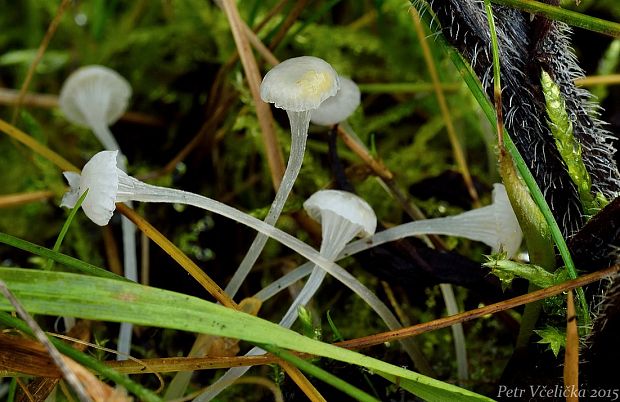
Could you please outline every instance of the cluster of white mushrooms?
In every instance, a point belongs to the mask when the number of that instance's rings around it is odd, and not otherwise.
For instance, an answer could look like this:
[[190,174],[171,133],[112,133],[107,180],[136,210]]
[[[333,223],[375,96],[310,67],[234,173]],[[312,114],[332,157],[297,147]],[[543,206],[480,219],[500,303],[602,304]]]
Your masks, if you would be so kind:
[[[502,249],[512,256],[517,252],[523,236],[502,185],[495,184],[492,205],[451,217],[418,221],[396,226],[375,234],[377,220],[371,206],[355,194],[337,190],[319,190],[304,203],[304,209],[322,226],[322,241],[320,251],[274,227],[302,165],[309,123],[332,126],[346,120],[360,104],[360,92],[354,82],[338,75],[330,65],[319,58],[305,56],[287,60],[268,72],[261,85],[261,96],[264,101],[286,110],[290,120],[292,140],[289,160],[282,182],[266,218],[262,221],[213,199],[181,190],[150,185],[126,174],[126,161],[108,128],[123,112],[131,91],[125,80],[109,69],[97,66],[78,70],[66,83],[61,96],[61,105],[65,114],[72,122],[89,127],[93,130],[107,150],[97,153],[86,163],[81,174],[64,172],[71,189],[63,198],[62,206],[73,207],[81,195],[88,189],[82,208],[88,217],[98,225],[107,225],[115,209],[115,203],[132,201],[170,203],[191,205],[227,217],[252,228],[259,233],[225,291],[233,297],[257,260],[268,238],[272,238],[306,258],[309,262],[266,287],[255,296],[264,301],[305,276],[311,275],[279,324],[289,328],[296,320],[299,307],[307,304],[319,288],[327,273],[343,283],[369,304],[392,330],[401,326],[387,307],[368,288],[334,262],[340,259],[383,243],[410,236],[441,234],[464,237],[486,243],[496,251]],[[246,371],[245,367],[230,370],[195,401],[209,400]],[[135,244],[125,243],[126,255],[131,247],[135,254]],[[412,356],[411,345],[404,341],[405,350]],[[125,336],[124,353],[128,353],[130,344]],[[249,354],[262,353],[256,347]],[[350,243],[356,236],[364,239]],[[126,260],[126,273],[131,268]]]

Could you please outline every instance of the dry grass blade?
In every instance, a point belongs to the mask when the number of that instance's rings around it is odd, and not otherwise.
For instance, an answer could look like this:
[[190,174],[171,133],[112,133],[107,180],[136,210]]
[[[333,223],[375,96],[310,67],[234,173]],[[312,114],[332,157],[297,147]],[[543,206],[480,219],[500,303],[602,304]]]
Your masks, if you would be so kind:
[[140,363],[128,360],[124,361],[118,361],[114,360],[106,361],[106,365],[121,373],[128,374],[153,373],[169,373],[181,371],[190,371],[212,369],[221,369],[226,368],[248,366],[272,364],[276,363],[278,359],[270,355],[262,356],[215,357],[173,357],[163,358],[143,359]]
[[[170,255],[211,294],[215,297],[217,301],[228,307],[235,307],[236,303],[229,298],[221,288],[188,257],[162,234],[146,221],[131,209],[122,204],[118,204],[117,209],[135,223],[147,236],[161,247],[164,251]],[[78,168],[59,155],[20,130],[1,119],[0,120],[0,130],[25,145],[33,151],[47,159],[62,170],[80,172]]]
[[80,170],[75,166],[64,158],[19,129],[3,120],[0,118],[0,130],[12,138],[23,144],[34,152],[45,158],[57,166],[64,171],[68,171],[79,172]]
[[[390,331],[370,336],[335,343],[335,345],[353,350],[357,350],[400,339],[451,326],[456,323],[468,321],[490,314],[496,313],[559,294],[571,289],[577,288],[602,279],[620,271],[620,264],[619,264],[552,287],[540,290],[477,309],[472,310],[452,316],[442,318],[425,323],[407,327],[397,331]],[[160,372],[168,372],[213,369],[259,365],[277,363],[278,359],[270,354],[265,356],[244,356],[228,358],[178,358],[146,359],[142,361],[151,368]],[[110,361],[105,363],[119,372],[130,374],[150,372],[144,366],[128,361],[121,362]]]
[[[53,391],[60,381],[60,372],[56,378],[45,377],[37,377],[28,383],[27,389],[32,398],[36,401],[45,401]],[[90,337],[90,322],[85,320],[80,320],[69,331],[68,336],[79,338],[78,341],[85,343]],[[19,337],[10,337],[14,343],[22,342],[28,342],[35,347],[42,351],[42,348],[40,344],[31,340]],[[21,390],[16,395],[16,402],[26,402],[31,399],[25,391]],[[74,348],[83,352],[87,348],[81,343],[75,343]],[[49,362],[49,357],[46,353],[45,358]]]
[[459,170],[467,187],[470,196],[475,206],[479,206],[479,198],[470,174],[462,147],[459,141],[453,124],[448,105],[443,92],[437,71],[426,37],[418,11],[412,6],[410,10],[414,26],[416,30],[419,41],[436,94],[441,113],[443,117],[455,160]]
[[285,21],[281,25],[278,31],[274,36],[269,46],[270,50],[274,50],[284,39],[289,30],[297,20],[302,12],[306,7],[308,0],[299,0],[295,3],[295,7],[287,14]]
[[82,402],[87,402],[91,401],[84,387],[76,375],[74,366],[70,367],[58,350],[54,347],[45,334],[34,320],[21,305],[11,292],[3,281],[0,281],[0,291],[15,309],[17,313],[27,324],[33,332],[35,336],[44,347],[47,353],[61,373],[63,377],[70,385]]
[[566,402],[576,402],[579,400],[578,396],[579,384],[578,380],[579,360],[579,338],[577,326],[577,319],[573,295],[573,291],[568,291],[567,296],[567,314],[566,341],[564,365],[564,386],[567,391]]
[[589,76],[585,77],[575,80],[575,84],[579,86],[584,86],[584,87],[588,86],[601,85],[616,85],[620,84],[620,74],[609,74],[611,75]]
[[5,208],[23,205],[28,203],[50,199],[54,196],[54,192],[45,190],[43,191],[37,191],[4,195],[0,196],[0,208]]
[[121,262],[118,246],[114,238],[114,234],[112,229],[109,225],[102,228],[102,237],[104,245],[108,268],[112,272],[120,276],[123,276],[123,268]]
[[[342,125],[338,125],[337,130],[338,136],[342,139],[346,146],[360,158],[385,185],[388,191],[400,204],[403,209],[412,219],[417,220],[426,219],[421,210],[413,203],[409,195],[403,191],[397,183],[394,174],[379,160],[372,156],[366,147],[360,143],[347,132]],[[446,250],[447,248],[443,241],[440,237],[431,234],[427,236],[437,250]]]
[[64,12],[71,1],[69,0],[62,0],[52,21],[49,26],[47,31],[42,41],[41,42],[34,59],[30,65],[24,81],[20,90],[18,98],[13,112],[12,121],[15,125],[19,111],[19,109],[27,91],[37,66],[41,60],[56,30]]
[[242,64],[244,69],[249,88],[253,98],[260,127],[274,187],[278,188],[285,168],[283,157],[277,142],[273,118],[269,105],[261,100],[259,88],[262,79],[259,70],[244,29],[245,24],[241,20],[236,4],[233,0],[222,0],[222,7],[228,19]]
[[144,233],[159,246],[178,263],[218,301],[225,306],[238,309],[237,305],[224,291],[220,286],[216,283],[185,254],[161,233],[155,229],[152,225],[139,215],[132,209],[120,203],[116,205],[117,210],[129,219]]
[[[6,88],[0,88],[0,104],[13,105],[18,105],[18,101],[21,106],[30,106],[50,109],[58,107],[58,96],[56,95],[36,93],[26,93],[23,98],[19,101],[19,92],[15,90]],[[128,111],[123,114],[119,120],[138,124],[152,126],[162,126],[166,123],[162,119],[145,113]]]
[[287,362],[283,361],[278,361],[278,363],[286,372],[289,376],[306,396],[307,396],[310,401],[315,402],[327,402],[324,398],[314,386],[302,373],[298,368]]
[[489,314],[493,314],[519,306],[550,297],[575,288],[581,287],[609,276],[620,270],[620,263],[605,269],[553,286],[500,302],[454,315],[438,319],[428,322],[392,331],[388,331],[383,333],[347,341],[337,343],[338,346],[355,349],[369,347],[387,342],[391,342],[435,330],[448,327],[454,324],[469,321]]

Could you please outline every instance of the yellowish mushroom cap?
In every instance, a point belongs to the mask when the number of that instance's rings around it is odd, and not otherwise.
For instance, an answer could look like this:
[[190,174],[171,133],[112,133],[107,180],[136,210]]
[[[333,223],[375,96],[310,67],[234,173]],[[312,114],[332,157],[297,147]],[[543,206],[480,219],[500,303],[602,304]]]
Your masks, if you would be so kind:
[[261,100],[270,103],[274,103],[276,107],[293,112],[302,112],[318,108],[326,99],[335,95],[339,89],[339,79],[337,73],[330,64],[319,58],[311,56],[303,56],[289,59],[276,66],[266,74],[261,84],[260,90]]

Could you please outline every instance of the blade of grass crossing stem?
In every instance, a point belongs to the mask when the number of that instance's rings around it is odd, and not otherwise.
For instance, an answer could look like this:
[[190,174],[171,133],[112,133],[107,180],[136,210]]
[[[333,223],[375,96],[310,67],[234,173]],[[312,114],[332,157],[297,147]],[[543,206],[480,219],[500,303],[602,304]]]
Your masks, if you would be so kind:
[[351,385],[337,377],[299,357],[272,345],[261,345],[260,347],[280,358],[289,362],[308,374],[336,388],[346,394],[359,401],[370,402],[378,402],[380,401],[358,388]]
[[[53,338],[49,338],[52,344],[63,354],[104,377],[122,386],[139,398],[139,400],[150,402],[158,402],[162,401],[156,394],[149,390],[132,381],[128,376],[121,374],[90,356],[87,355],[68,345],[59,339]],[[4,324],[32,336],[32,332],[25,322],[4,312],[0,312],[0,323]]]
[[[68,315],[88,319],[117,322],[130,322],[141,325],[195,332],[240,339],[256,344],[270,344],[282,348],[329,358],[357,365],[375,372],[379,371],[412,381],[415,394],[425,399],[436,401],[489,401],[490,399],[470,391],[346,349],[308,338],[263,319],[247,314],[198,298],[165,290],[148,287],[134,283],[60,272],[15,268],[2,268],[0,276],[31,314]],[[10,311],[13,307],[7,302],[0,299],[0,310]]]
[[545,16],[550,19],[564,22],[570,25],[601,33],[618,38],[620,37],[620,24],[613,22],[586,15],[573,11],[564,9],[553,5],[531,0],[490,0],[494,3],[501,5],[513,7],[524,11]]
[[[76,214],[83,202],[85,198],[88,193],[88,188],[79,198],[75,205],[71,210],[64,224],[52,249],[55,252],[59,252],[60,247],[69,228]],[[46,270],[53,270],[54,261],[53,259],[49,259],[45,267]]]
[[0,243],[2,243],[42,257],[50,259],[58,263],[88,275],[123,281],[129,281],[123,277],[101,268],[82,261],[73,257],[63,254],[54,251],[7,234],[0,232]]
[[[577,275],[576,269],[569,251],[558,225],[541,191],[518,150],[507,133],[504,130],[504,141],[506,148],[513,160],[517,169],[527,186],[535,203],[539,208],[550,228],[552,236],[571,279],[575,279]],[[469,65],[463,59],[451,46],[440,31],[436,32],[435,43],[444,48],[482,109],[491,124],[495,124],[496,115],[494,109],[482,88],[481,84]],[[591,324],[588,305],[582,288],[576,290],[581,310],[581,318],[582,324],[587,331]],[[427,2],[420,0],[413,0],[412,5],[417,8],[424,7],[426,10],[418,10],[427,26],[436,26],[430,24],[435,17]]]

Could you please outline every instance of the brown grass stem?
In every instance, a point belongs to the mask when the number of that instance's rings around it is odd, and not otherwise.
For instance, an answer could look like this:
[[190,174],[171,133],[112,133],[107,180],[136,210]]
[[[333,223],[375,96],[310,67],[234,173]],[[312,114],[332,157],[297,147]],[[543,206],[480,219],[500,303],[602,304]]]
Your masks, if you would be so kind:
[[37,50],[37,52],[32,62],[29,67],[25,78],[22,84],[15,107],[13,111],[12,122],[15,125],[21,104],[29,87],[36,68],[42,59],[49,44],[54,35],[63,15],[65,10],[71,2],[70,0],[62,0],[57,9],[56,13],[49,26]]

